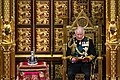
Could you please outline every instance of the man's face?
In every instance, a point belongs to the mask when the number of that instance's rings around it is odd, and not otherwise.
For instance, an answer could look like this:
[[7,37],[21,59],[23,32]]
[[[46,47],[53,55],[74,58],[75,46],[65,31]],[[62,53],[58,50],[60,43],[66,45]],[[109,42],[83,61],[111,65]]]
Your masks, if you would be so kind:
[[82,40],[84,36],[83,31],[81,30],[77,30],[75,36],[76,34],[76,39],[78,40]]

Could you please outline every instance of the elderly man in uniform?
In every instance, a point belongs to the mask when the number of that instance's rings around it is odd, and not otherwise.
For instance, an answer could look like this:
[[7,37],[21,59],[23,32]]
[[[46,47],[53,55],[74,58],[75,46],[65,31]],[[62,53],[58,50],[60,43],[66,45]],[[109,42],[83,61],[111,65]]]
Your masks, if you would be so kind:
[[89,37],[84,36],[85,32],[83,27],[79,26],[75,31],[75,36],[72,37],[68,42],[67,46],[67,50],[66,54],[68,58],[69,57],[68,63],[69,61],[68,72],[68,80],[75,80],[75,76],[77,72],[78,74],[81,70],[85,75],[85,80],[90,80],[90,72],[91,68],[92,60],[95,59],[96,55],[96,52],[92,39],[88,38]]

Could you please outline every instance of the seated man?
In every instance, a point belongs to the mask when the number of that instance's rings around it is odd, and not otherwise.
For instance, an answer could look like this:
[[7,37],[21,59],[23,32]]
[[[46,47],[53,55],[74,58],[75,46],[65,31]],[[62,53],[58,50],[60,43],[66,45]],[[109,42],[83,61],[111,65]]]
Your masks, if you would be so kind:
[[32,64],[37,64],[37,57],[34,56],[34,51],[31,51],[31,55],[28,59],[28,63],[29,65]]
[[75,80],[75,77],[76,73],[80,72],[82,70],[84,72],[85,76],[85,80],[90,80],[90,73],[92,60],[94,59],[96,55],[96,51],[94,45],[93,46],[93,41],[87,37],[84,36],[84,34],[85,32],[83,27],[79,26],[75,31],[75,36],[72,38],[70,40],[67,45],[67,50],[66,55],[69,59],[68,75],[68,80]]

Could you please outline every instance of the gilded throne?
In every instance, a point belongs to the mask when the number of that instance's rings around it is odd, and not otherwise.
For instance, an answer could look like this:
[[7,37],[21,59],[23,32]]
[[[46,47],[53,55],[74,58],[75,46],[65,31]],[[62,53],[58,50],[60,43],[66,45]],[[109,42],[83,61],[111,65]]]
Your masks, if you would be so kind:
[[[64,31],[64,38],[63,53],[63,80],[67,80],[67,63],[66,50],[67,44],[66,44],[69,39],[74,35],[74,31],[77,27],[75,26],[83,26],[85,30],[85,36],[89,37],[90,39],[91,37],[95,45],[97,52],[98,56],[91,66],[92,66],[91,69],[91,79],[97,80],[101,80],[102,78],[102,69],[99,67],[103,65],[99,63],[102,63],[102,59],[101,54],[98,49],[99,45],[98,47],[97,41],[97,37],[98,31],[97,33],[97,28],[98,27],[94,26],[93,25],[83,10],[81,10],[81,11],[78,16],[79,17],[76,17],[75,21],[70,25],[68,25],[64,24],[64,29],[63,27]],[[75,80],[84,80],[84,76],[86,76],[82,73],[78,74],[77,73]],[[64,19],[63,17],[64,21],[66,21],[65,18]]]

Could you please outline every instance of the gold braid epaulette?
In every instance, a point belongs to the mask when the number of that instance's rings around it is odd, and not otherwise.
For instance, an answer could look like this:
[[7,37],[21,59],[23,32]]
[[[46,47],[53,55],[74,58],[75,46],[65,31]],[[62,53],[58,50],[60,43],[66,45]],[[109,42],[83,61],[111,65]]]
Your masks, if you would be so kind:
[[[75,45],[73,44],[75,41],[74,40],[75,37],[72,37],[68,43],[68,47],[71,48]],[[72,44],[72,39],[73,41],[73,42]]]
[[[68,43],[68,47],[71,49],[71,53],[72,55],[75,51],[76,45],[74,38],[76,37],[72,37]],[[73,42],[72,43],[72,41],[73,41]]]

